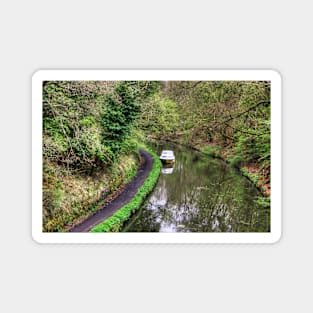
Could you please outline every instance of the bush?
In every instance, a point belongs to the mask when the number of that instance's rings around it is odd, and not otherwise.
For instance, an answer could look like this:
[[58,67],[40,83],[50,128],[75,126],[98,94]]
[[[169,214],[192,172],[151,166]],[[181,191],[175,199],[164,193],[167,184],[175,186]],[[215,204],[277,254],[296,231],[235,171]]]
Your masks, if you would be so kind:
[[239,168],[243,161],[243,158],[241,156],[235,155],[234,156],[230,156],[228,159],[229,162],[231,166]]
[[211,145],[207,146],[205,146],[201,151],[205,154],[211,157],[218,157],[220,154],[220,147],[215,146]]
[[44,159],[64,166],[70,171],[88,172],[96,166],[109,164],[112,157],[106,147],[101,141],[101,125],[99,119],[99,113],[104,96],[111,90],[110,84],[101,84],[101,82],[51,81],[43,84],[43,153]]

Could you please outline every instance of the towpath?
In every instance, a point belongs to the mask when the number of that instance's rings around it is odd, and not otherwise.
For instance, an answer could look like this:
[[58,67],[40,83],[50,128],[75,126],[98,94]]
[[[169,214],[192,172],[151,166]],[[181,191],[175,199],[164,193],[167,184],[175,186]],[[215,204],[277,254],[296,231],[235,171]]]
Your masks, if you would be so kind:
[[117,197],[109,203],[100,209],[83,221],[69,230],[69,232],[87,232],[95,226],[114,214],[115,212],[130,201],[136,194],[138,190],[143,184],[152,169],[152,167],[154,160],[152,156],[146,151],[142,149],[140,149],[141,162],[139,167],[137,173],[131,181]]

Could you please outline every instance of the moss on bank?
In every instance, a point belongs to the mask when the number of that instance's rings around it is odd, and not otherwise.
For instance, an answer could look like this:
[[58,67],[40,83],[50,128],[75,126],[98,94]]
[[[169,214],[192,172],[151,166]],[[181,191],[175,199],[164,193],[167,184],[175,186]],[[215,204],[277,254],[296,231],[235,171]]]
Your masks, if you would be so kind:
[[125,205],[113,215],[107,219],[103,222],[91,229],[91,232],[119,232],[122,228],[124,224],[140,207],[148,195],[153,189],[158,179],[161,169],[161,163],[158,157],[154,152],[150,150],[145,147],[145,151],[146,150],[153,156],[154,160],[152,169],[150,173],[144,183],[139,189],[137,193],[133,199],[129,203]]

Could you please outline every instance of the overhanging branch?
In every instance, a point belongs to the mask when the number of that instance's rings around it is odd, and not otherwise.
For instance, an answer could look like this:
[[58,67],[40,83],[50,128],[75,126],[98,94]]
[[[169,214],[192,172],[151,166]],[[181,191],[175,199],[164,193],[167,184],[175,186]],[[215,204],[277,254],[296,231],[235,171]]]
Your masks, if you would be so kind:
[[222,124],[228,123],[228,122],[241,116],[255,109],[261,105],[268,104],[271,102],[267,100],[265,100],[258,102],[258,103],[244,111],[239,113],[234,116],[231,116],[227,119],[221,122],[219,122],[213,127],[215,128]]

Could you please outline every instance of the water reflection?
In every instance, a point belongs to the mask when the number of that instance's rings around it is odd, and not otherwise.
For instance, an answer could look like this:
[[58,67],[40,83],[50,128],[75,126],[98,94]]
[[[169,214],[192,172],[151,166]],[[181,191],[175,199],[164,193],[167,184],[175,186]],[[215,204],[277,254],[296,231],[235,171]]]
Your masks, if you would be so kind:
[[141,209],[123,229],[128,232],[266,232],[270,231],[270,211],[268,207],[263,207],[257,200],[260,195],[256,188],[246,179],[228,165],[220,160],[210,158],[191,150],[175,145],[161,145],[153,148],[159,152],[165,149],[174,150],[176,158],[175,164],[163,168],[158,182],[154,191],[147,200]]

